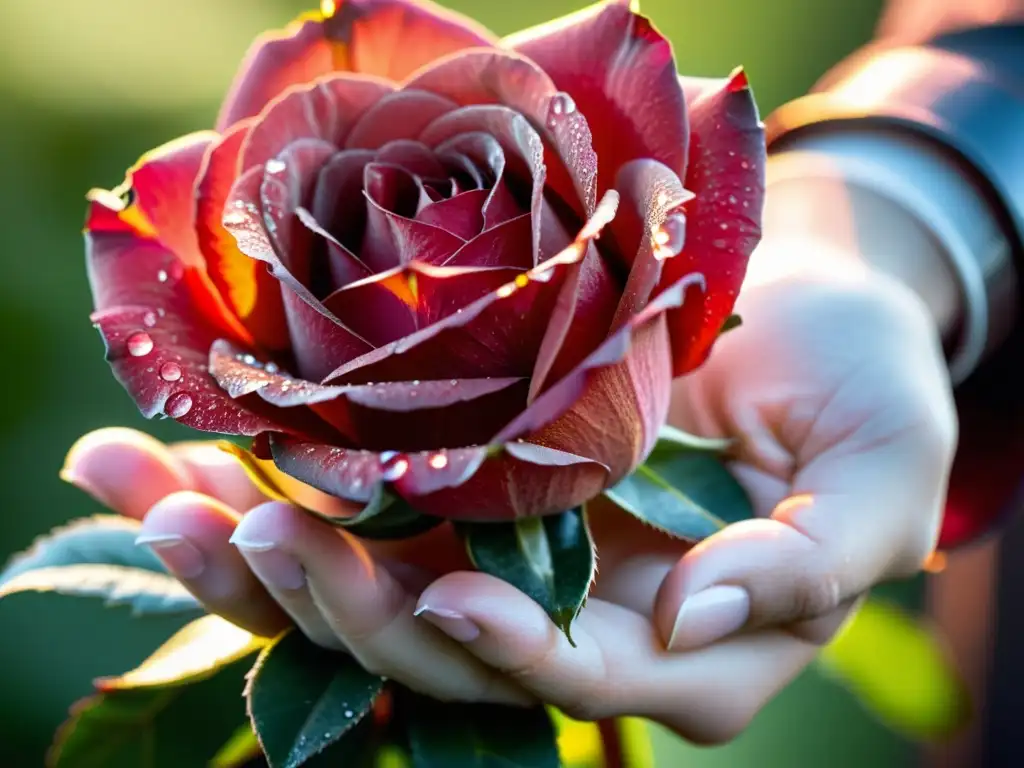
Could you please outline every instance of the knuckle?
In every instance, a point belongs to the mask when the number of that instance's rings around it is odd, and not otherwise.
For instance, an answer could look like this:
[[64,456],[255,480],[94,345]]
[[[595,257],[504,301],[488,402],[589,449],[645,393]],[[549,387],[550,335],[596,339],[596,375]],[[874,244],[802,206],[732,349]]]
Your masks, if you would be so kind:
[[839,606],[842,598],[839,578],[831,571],[804,574],[796,581],[790,597],[790,602],[788,614],[795,619],[802,618],[812,618],[824,615],[832,612]]
[[685,739],[699,746],[706,747],[722,746],[733,741],[745,732],[755,717],[757,710],[746,702],[739,702],[726,707],[717,707],[710,711],[706,710],[695,714],[674,725],[673,730]]
[[586,722],[598,720],[606,716],[609,711],[609,703],[596,696],[587,695],[585,691],[573,691],[559,701],[558,708],[571,719]]

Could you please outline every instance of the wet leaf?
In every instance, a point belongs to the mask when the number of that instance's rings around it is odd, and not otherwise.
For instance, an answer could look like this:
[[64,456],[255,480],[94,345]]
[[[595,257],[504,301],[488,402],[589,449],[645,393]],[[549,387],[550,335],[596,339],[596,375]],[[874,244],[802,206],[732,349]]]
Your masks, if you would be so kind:
[[515,586],[543,607],[573,645],[571,625],[585,601],[595,574],[596,559],[594,545],[583,509],[579,508],[559,514],[537,518],[525,518],[509,523],[460,523],[455,528],[463,538],[473,564],[481,571],[502,579]]
[[555,728],[547,711],[543,707],[525,708],[483,704],[461,704],[445,703],[413,695],[408,716],[408,739],[414,768],[557,768],[561,765]]
[[365,743],[365,732],[354,727],[366,716],[383,687],[384,679],[368,672],[350,655],[326,650],[314,644],[298,631],[288,630],[268,645],[260,655],[251,673],[246,695],[252,724],[271,768],[296,768],[331,746],[333,754],[343,754],[348,737],[352,736],[351,752],[361,752]]

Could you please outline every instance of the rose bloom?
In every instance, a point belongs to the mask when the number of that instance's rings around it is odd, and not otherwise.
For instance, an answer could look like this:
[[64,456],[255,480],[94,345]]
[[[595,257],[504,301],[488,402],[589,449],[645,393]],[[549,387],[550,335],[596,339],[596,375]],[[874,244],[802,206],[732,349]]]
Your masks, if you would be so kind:
[[766,147],[755,104],[742,71],[722,80],[679,78],[670,44],[624,0],[609,0],[561,20],[499,39],[473,22],[422,0],[348,0],[334,3],[254,42],[227,96],[214,130],[186,136],[144,155],[117,190],[91,192],[86,234],[88,267],[99,328],[114,372],[147,417],[162,414],[200,430],[254,437],[254,451],[293,477],[338,497],[365,503],[383,482],[418,510],[451,519],[502,520],[561,512],[589,500],[633,470],[648,454],[667,415],[672,379],[700,365],[731,311],[759,232]]

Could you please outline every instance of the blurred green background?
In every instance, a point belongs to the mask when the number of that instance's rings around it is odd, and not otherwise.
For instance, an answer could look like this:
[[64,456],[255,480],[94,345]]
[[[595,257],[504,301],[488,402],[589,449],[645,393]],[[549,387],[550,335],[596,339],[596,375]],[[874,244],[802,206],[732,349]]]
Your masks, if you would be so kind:
[[[0,521],[0,555],[24,548],[37,534],[68,519],[97,511],[97,506],[56,478],[66,449],[84,432],[106,425],[135,426],[164,438],[181,438],[186,432],[167,422],[145,422],[108,372],[99,338],[88,322],[90,299],[84,273],[80,231],[87,188],[119,184],[123,170],[145,150],[185,132],[208,127],[237,64],[253,36],[267,27],[279,26],[310,5],[299,0],[58,0],[48,3],[0,2],[0,189],[2,276],[0,289],[0,342],[8,370],[0,399],[0,477],[4,491]],[[125,671],[177,625],[169,620],[132,621],[126,612],[57,597],[19,596],[0,604],[0,767],[41,767],[43,750],[70,702],[87,691],[92,676]],[[690,75],[723,75],[740,63],[746,67],[764,113],[805,91],[828,67],[870,38],[881,0],[825,2],[818,0],[644,0],[643,9],[674,42],[680,70]],[[664,734],[658,737],[659,766],[799,767],[911,765],[915,750],[866,716],[848,694],[810,672],[770,705],[747,734],[729,747],[697,751]],[[578,8],[585,0],[450,0],[446,2],[503,34]]]

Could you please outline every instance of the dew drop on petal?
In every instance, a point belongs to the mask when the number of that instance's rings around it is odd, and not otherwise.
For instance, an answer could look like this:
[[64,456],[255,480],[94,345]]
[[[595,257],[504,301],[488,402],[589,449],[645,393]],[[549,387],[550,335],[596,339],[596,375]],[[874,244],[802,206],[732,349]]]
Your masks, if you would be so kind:
[[157,280],[161,283],[167,282],[168,278],[168,274],[166,270],[161,269],[157,273]]
[[382,452],[380,457],[382,473],[381,476],[383,480],[390,482],[398,481],[409,469],[409,463],[408,459],[397,452],[393,451]]
[[266,172],[272,174],[278,174],[284,172],[286,169],[286,165],[282,160],[274,158],[267,161],[265,167]]
[[153,350],[154,346],[152,338],[146,333],[140,331],[129,335],[126,340],[126,346],[129,354],[134,357],[142,357],[147,355]]
[[507,298],[513,294],[516,290],[516,283],[509,283],[498,288],[495,293],[496,293],[497,298],[502,299]]
[[183,373],[181,368],[177,363],[171,362],[167,362],[161,366],[159,374],[162,379],[167,382],[175,382],[181,380]]
[[448,457],[442,453],[438,453],[432,456],[431,456],[428,462],[431,467],[438,470],[443,469],[448,465]]
[[193,399],[191,395],[186,392],[177,392],[169,397],[165,404],[165,413],[172,418],[180,418],[189,413],[193,406]]
[[655,232],[653,237],[655,246],[654,257],[658,260],[664,260],[678,254],[682,249],[685,241],[686,221],[685,216],[677,213],[668,215],[660,228]]
[[157,314],[152,311],[147,311],[143,316],[143,324],[147,327],[151,328],[155,326],[157,322]]
[[355,717],[354,716],[354,712],[351,710],[345,710],[343,714],[344,714],[344,717],[349,718]]

